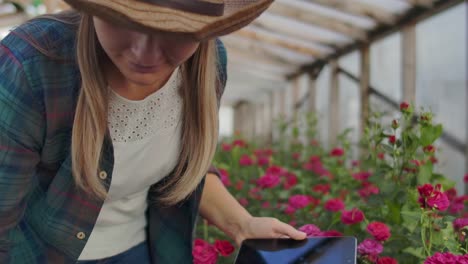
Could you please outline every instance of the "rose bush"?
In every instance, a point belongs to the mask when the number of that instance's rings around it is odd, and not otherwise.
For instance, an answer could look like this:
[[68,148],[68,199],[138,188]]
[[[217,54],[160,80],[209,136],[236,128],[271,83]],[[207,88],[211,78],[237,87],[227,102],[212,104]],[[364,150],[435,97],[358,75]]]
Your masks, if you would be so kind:
[[[402,102],[400,116],[384,126],[380,123],[382,116],[378,113],[373,113],[358,146],[353,147],[348,139],[349,129],[338,136],[336,145],[328,151],[320,145],[316,132],[317,120],[314,114],[309,114],[292,123],[298,126],[292,126],[282,120],[278,121],[280,141],[270,146],[257,147],[254,142],[247,142],[239,137],[223,142],[215,157],[215,164],[221,171],[224,185],[252,215],[274,217],[292,225],[312,236],[355,236],[358,240],[359,263],[466,263],[468,248],[468,214],[466,208],[468,196],[457,194],[453,182],[435,171],[438,150],[435,143],[442,133],[442,125],[432,123],[432,113],[423,111],[415,113],[411,105]],[[221,263],[233,263],[235,252],[227,244],[229,239],[219,230],[205,221],[199,221],[195,236],[203,238],[204,244],[197,240],[194,249],[194,258]],[[224,240],[222,250],[217,250],[215,246],[217,240]],[[468,173],[463,179],[468,182]]]

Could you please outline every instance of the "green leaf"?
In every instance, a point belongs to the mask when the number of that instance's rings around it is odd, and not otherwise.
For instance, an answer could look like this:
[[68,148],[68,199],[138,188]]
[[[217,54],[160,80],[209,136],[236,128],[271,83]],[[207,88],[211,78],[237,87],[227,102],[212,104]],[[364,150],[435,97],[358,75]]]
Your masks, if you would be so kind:
[[427,183],[429,183],[432,177],[433,164],[429,162],[428,162],[425,164],[420,166],[419,170],[418,179],[418,184],[421,185]]
[[404,248],[403,252],[408,253],[421,259],[421,260],[425,259],[425,254],[424,256],[423,248],[419,248],[409,247],[405,249]]
[[420,134],[421,132],[420,137],[421,143],[424,147],[430,145],[437,139],[442,135],[443,128],[441,124],[434,126],[425,126],[421,127]]
[[404,208],[401,212],[401,216],[403,220],[404,224],[404,225],[411,233],[415,231],[416,227],[420,226],[419,225],[419,222],[421,218],[421,213],[419,210],[413,211],[405,211]]

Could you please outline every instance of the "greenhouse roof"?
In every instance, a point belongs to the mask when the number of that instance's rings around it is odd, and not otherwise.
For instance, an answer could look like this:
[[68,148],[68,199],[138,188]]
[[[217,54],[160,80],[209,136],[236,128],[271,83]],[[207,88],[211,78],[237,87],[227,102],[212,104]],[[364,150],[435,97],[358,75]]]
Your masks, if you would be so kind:
[[[243,99],[254,100],[269,91],[284,88],[289,80],[304,73],[311,73],[318,70],[331,60],[350,52],[400,29],[464,1],[462,0],[276,0],[269,9],[250,25],[230,35],[221,37],[227,48],[229,57],[228,88],[223,102],[231,104]],[[23,21],[27,18],[19,7],[31,5],[36,1],[30,0],[22,0],[10,1],[0,0],[0,29],[16,25]],[[44,1],[46,5],[57,5],[58,1]],[[17,2],[16,8],[7,2]]]

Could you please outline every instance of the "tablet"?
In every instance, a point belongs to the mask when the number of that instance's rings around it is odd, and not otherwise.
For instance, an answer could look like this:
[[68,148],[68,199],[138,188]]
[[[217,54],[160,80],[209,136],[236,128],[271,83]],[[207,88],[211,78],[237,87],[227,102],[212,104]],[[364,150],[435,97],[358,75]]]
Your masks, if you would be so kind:
[[356,255],[357,241],[355,237],[312,237],[303,240],[285,239],[247,239],[243,241],[235,260],[235,264],[328,264],[332,263],[337,264],[356,264]]

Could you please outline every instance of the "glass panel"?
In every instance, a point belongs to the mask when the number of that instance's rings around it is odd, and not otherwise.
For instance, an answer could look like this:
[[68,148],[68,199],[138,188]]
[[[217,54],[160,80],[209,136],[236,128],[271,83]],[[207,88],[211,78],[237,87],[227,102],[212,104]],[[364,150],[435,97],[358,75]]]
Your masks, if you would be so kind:
[[440,173],[444,175],[448,178],[456,182],[456,188],[459,195],[464,194],[464,187],[463,178],[465,171],[464,164],[465,162],[463,154],[453,149],[441,140],[439,140],[436,145],[439,148],[440,152],[436,152],[436,156],[438,160],[435,170]]
[[339,59],[339,66],[350,73],[359,78],[361,74],[360,71],[360,56],[358,51],[355,51]]
[[370,49],[371,82],[371,86],[383,94],[387,96],[396,102],[402,101],[401,74],[401,33],[396,33],[380,41],[373,44]]
[[228,137],[232,136],[233,132],[233,125],[234,111],[232,107],[230,106],[221,106],[220,109],[219,115],[220,137]]
[[345,76],[339,74],[339,81],[340,119],[339,133],[343,132],[346,129],[351,128],[352,130],[349,135],[352,144],[358,143],[359,132],[360,108],[360,91],[359,87],[356,83]]
[[329,66],[326,66],[318,77],[316,85],[316,102],[318,118],[318,128],[319,140],[326,146],[328,145],[329,117],[328,110],[329,104],[329,99],[330,91],[329,93],[330,85],[330,70]]
[[467,67],[466,63],[467,53],[467,5],[461,4],[418,25],[416,29],[417,39],[417,85],[416,102],[418,106],[429,107],[436,115],[436,120],[444,125],[445,131],[453,135],[458,139],[465,142],[467,124],[466,123],[466,102]]

